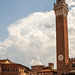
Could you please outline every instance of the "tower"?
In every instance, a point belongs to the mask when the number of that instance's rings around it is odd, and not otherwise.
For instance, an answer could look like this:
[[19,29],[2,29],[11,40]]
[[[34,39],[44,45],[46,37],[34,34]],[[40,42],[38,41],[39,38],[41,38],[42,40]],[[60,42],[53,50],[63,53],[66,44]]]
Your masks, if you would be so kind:
[[[67,68],[68,63],[69,65],[69,57],[68,44],[68,33],[67,20],[68,10],[68,6],[65,2],[65,0],[56,0],[56,4],[54,4],[54,9],[56,17],[56,40],[57,54],[57,67],[58,73],[61,72],[61,73],[65,71]],[[60,75],[59,73],[58,75]]]

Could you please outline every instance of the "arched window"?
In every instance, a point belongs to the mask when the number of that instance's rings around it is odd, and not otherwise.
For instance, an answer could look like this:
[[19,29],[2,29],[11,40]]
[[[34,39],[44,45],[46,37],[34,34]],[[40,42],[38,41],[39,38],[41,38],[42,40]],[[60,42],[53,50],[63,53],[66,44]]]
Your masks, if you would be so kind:
[[15,70],[16,69],[13,69],[13,73]]

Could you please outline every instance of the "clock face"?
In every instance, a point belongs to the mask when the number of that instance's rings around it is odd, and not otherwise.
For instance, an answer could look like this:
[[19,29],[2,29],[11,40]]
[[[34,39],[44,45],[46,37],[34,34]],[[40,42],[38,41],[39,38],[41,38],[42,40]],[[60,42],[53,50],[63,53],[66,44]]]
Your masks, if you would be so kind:
[[61,61],[62,61],[64,57],[63,56],[61,53],[58,57],[58,60]]

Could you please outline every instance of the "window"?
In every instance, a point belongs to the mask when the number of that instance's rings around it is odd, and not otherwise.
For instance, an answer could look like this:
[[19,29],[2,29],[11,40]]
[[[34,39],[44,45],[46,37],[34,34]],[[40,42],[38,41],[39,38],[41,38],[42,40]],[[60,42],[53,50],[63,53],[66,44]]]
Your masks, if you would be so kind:
[[16,70],[17,72],[17,69]]
[[41,70],[41,67],[38,68]]
[[6,70],[9,71],[9,69]]
[[2,69],[3,73],[5,70],[6,69]]
[[72,64],[72,67],[75,68],[75,64]]
[[15,70],[16,69],[13,69],[13,73]]
[[60,15],[59,18],[60,20]]
[[9,70],[12,71],[12,69]]
[[34,68],[35,67],[31,68],[34,69]]
[[37,70],[37,67],[36,68]]

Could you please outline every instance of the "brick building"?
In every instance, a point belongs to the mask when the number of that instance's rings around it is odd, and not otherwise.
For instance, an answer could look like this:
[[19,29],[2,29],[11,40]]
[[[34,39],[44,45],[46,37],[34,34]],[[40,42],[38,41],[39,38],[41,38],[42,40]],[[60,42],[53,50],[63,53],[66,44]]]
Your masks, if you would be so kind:
[[73,75],[71,74],[75,75],[75,58],[73,59],[74,58],[70,59],[69,57],[69,53],[68,40],[68,33],[67,20],[68,10],[68,6],[65,1],[66,0],[56,0],[56,4],[54,4],[54,9],[56,17],[56,40],[57,54],[57,75],[71,75],[69,74]]
[[40,71],[39,70],[38,75],[57,75],[57,71],[55,70],[47,69],[45,69]]
[[10,59],[6,59],[4,60],[0,60],[0,75],[29,75],[29,73],[30,69],[27,67],[20,64],[14,63],[9,60]]
[[44,67],[44,65],[33,65],[35,66],[31,66],[31,70],[30,75],[37,75],[37,72],[42,70]]
[[37,65],[31,66],[31,70],[30,75],[56,75],[57,73],[56,69],[55,71],[54,68],[54,63],[49,63],[48,66],[42,65]]

